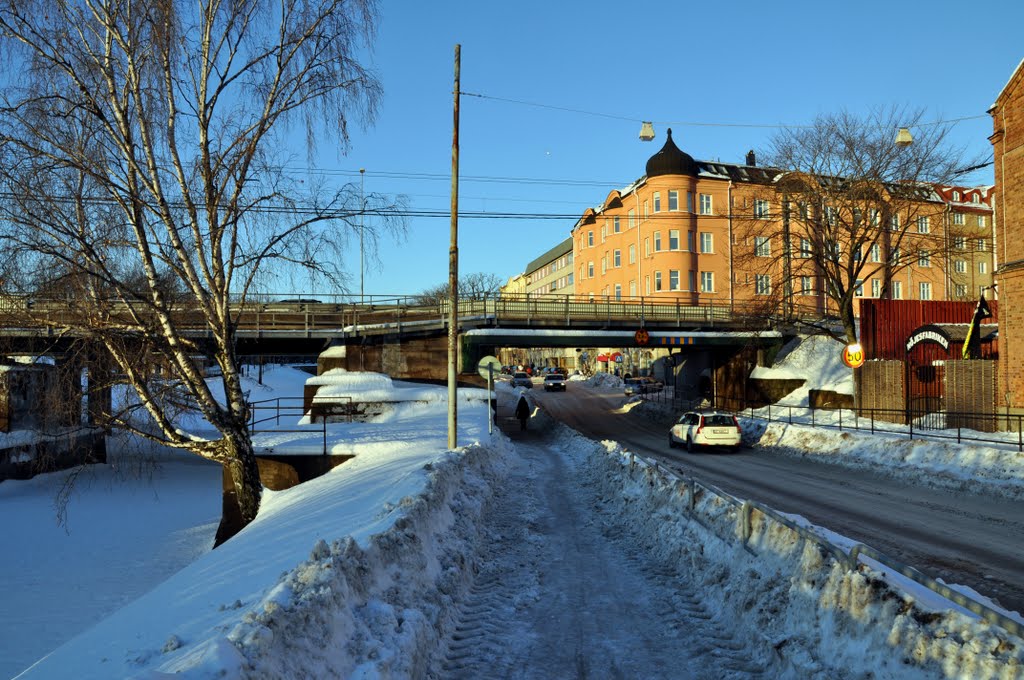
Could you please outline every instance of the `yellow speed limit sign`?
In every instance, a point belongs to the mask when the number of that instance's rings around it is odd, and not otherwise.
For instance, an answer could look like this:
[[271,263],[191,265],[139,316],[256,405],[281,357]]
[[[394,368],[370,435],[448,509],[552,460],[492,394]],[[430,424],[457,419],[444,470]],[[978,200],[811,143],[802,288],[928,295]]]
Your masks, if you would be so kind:
[[864,364],[865,358],[862,346],[858,343],[853,343],[848,345],[843,349],[842,358],[844,364],[851,368],[859,368]]
[[641,328],[636,331],[634,335],[635,342],[639,345],[643,346],[648,344],[650,337],[649,332],[645,329]]

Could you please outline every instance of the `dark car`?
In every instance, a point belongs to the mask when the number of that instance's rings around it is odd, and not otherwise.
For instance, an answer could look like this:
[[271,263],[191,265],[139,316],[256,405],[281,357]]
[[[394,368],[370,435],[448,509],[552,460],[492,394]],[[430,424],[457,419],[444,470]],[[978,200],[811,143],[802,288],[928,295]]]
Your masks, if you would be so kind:
[[512,388],[519,387],[532,388],[533,384],[531,377],[526,372],[516,372],[513,376],[510,384]]
[[664,387],[662,383],[648,376],[647,377],[627,378],[624,382],[624,391],[627,396],[638,394],[661,391]]

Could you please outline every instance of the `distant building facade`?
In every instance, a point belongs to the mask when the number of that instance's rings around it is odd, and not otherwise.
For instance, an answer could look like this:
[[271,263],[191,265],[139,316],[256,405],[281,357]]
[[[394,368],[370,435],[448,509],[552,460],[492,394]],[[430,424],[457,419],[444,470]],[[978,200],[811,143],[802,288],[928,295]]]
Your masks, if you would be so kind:
[[574,271],[573,265],[574,259],[572,238],[566,239],[540,256],[528,263],[523,274],[526,279],[525,293],[532,297],[551,294],[564,295],[570,295],[575,292]]
[[1024,60],[1017,67],[989,111],[993,120],[993,135],[989,138],[993,146],[996,184],[994,208],[999,225],[997,229],[997,266],[995,278],[1000,300],[999,332],[1000,364],[998,375],[998,394],[1007,408],[1024,409]]
[[950,300],[976,300],[983,291],[988,299],[995,299],[995,292],[992,288],[995,266],[995,217],[993,207],[995,186],[968,187],[935,185],[935,190],[946,206],[943,218],[946,232],[949,236],[946,267]]

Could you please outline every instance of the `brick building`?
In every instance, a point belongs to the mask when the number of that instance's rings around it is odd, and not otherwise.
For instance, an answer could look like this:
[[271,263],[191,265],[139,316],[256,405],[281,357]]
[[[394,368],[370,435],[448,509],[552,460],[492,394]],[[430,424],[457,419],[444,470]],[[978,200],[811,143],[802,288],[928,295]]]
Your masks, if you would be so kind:
[[993,135],[989,138],[993,146],[996,187],[994,207],[999,224],[996,234],[998,268],[995,273],[1002,312],[999,319],[1000,364],[998,375],[998,392],[1007,407],[1024,410],[1024,61],[1021,61],[989,111],[993,119]]
[[[795,198],[794,185],[822,180],[757,166],[752,151],[744,164],[697,161],[676,146],[669,130],[667,143],[647,162],[646,175],[621,191],[611,191],[600,206],[586,210],[572,230],[577,296],[623,299],[637,296],[681,300],[691,304],[786,306],[813,315],[836,313],[835,305],[825,291],[824,259],[838,266],[851,258],[864,262],[864,278],[853,281],[855,314],[861,297],[927,300],[976,299],[981,286],[992,283],[991,187],[972,188],[906,184],[872,185],[834,193],[852,197],[845,205],[815,204]],[[868,238],[859,243],[824,240],[821,224],[847,224],[846,233],[856,233],[859,222],[869,220],[885,238]],[[871,192],[871,200],[859,200]]]

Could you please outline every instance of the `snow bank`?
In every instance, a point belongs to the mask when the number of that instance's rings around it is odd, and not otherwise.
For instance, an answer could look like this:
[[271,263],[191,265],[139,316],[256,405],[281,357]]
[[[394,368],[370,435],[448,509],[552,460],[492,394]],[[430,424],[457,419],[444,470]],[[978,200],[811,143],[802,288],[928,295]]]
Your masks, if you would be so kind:
[[615,389],[621,389],[625,386],[623,379],[610,373],[599,372],[583,381],[586,386],[593,387]]
[[852,370],[842,363],[843,344],[827,336],[801,336],[791,341],[781,350],[772,367],[755,367],[749,378],[774,380],[785,379],[804,379],[806,384],[780,400],[780,404],[808,405],[809,390],[824,390],[853,395],[854,387]]
[[849,570],[816,542],[754,509],[749,516],[749,536],[744,541],[740,509],[725,496],[698,486],[693,494],[683,481],[635,460],[616,443],[604,442],[605,454],[587,471],[594,483],[604,486],[606,502],[631,526],[648,551],[675,567],[702,593],[736,618],[766,656],[778,655],[793,678],[872,677],[901,678],[969,677],[973,679],[1019,677],[1024,670],[1024,641],[998,628],[952,610],[931,611],[919,605],[913,595],[894,589],[879,573],[862,564],[855,570]]

